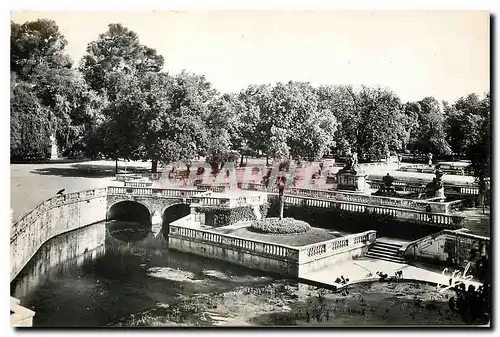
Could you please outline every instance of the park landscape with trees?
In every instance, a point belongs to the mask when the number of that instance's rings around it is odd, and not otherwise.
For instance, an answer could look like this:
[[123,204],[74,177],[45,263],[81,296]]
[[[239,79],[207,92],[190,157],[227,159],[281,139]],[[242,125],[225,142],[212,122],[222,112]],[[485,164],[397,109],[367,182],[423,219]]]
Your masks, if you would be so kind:
[[243,157],[265,155],[268,160],[310,162],[319,160],[326,155],[344,154],[351,149],[358,154],[360,162],[380,160],[389,152],[431,152],[438,157],[452,154],[471,161],[471,168],[483,190],[490,174],[490,96],[487,92],[483,98],[474,93],[458,99],[454,102],[441,102],[430,96],[414,102],[403,102],[396,93],[387,88],[368,86],[330,85],[314,86],[309,83],[293,81],[283,83],[250,85],[238,92],[219,93],[205,76],[183,71],[175,75],[162,71],[166,60],[153,48],[141,44],[137,34],[118,23],[109,24],[108,29],[87,45],[85,56],[77,63],[64,52],[68,43],[53,20],[41,19],[21,24],[11,22],[11,161],[46,159],[50,153],[50,136],[54,134],[60,154],[68,158],[97,158],[152,161],[151,171],[156,173],[159,164],[186,163],[202,155],[215,174],[228,162],[243,163]]

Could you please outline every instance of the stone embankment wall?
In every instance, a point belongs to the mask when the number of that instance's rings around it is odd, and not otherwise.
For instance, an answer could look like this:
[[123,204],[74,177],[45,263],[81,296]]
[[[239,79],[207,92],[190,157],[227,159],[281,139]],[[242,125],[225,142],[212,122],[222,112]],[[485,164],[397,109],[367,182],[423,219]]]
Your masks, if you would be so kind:
[[[36,253],[44,243],[57,236],[83,227],[103,221],[106,216],[106,189],[102,188],[59,196],[50,199],[44,202],[27,214],[11,227],[10,244],[11,257],[10,280],[12,281],[26,265]],[[61,254],[60,259],[64,259],[68,252],[61,250],[59,253]],[[89,247],[79,247],[90,249],[94,243],[91,239],[88,243]],[[106,228],[102,226],[103,234]],[[84,245],[86,241],[80,241]]]

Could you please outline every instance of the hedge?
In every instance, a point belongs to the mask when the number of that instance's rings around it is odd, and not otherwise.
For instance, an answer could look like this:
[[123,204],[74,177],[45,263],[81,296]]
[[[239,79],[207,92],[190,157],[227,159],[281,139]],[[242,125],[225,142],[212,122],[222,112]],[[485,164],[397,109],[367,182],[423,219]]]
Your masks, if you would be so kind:
[[261,220],[256,220],[250,225],[249,229],[256,232],[267,234],[295,234],[304,233],[308,231],[312,228],[307,222],[290,218],[284,218],[282,221],[278,218],[266,218]]
[[[247,206],[245,207],[240,207],[231,209],[223,208],[197,208],[196,212],[205,214],[205,224],[209,226],[217,227],[221,227],[231,225],[240,221],[245,221],[256,220],[256,218],[252,207]],[[262,217],[266,217],[268,210],[269,205],[265,204],[259,206]]]

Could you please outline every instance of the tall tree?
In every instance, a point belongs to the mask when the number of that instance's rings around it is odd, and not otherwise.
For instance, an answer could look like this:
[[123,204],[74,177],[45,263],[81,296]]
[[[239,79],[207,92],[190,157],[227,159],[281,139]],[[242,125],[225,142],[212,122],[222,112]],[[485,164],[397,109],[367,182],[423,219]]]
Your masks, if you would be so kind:
[[450,146],[446,140],[445,125],[445,117],[439,106],[439,102],[434,97],[427,97],[415,103],[409,103],[412,110],[417,116],[417,121],[412,130],[410,138],[409,147],[424,152],[431,152],[435,154],[442,155],[450,154],[451,152]]
[[482,122],[485,117],[487,119],[489,107],[484,107],[484,101],[480,100],[478,94],[471,94],[467,96],[459,98],[455,103],[451,105],[447,102],[443,102],[446,119],[446,127],[447,139],[451,147],[453,152],[458,154],[467,155],[469,149],[477,140],[480,136],[479,134]]
[[49,144],[50,130],[49,113],[48,109],[41,104],[29,84],[25,82],[17,82],[15,79],[11,81],[10,124],[10,153],[11,159],[17,160],[24,159],[36,159],[46,157],[49,153]]
[[454,150],[458,153],[465,154],[471,162],[470,167],[478,183],[481,202],[484,206],[484,198],[487,191],[490,179],[491,169],[491,147],[490,142],[491,132],[490,109],[490,95],[488,91],[483,99],[480,99],[478,95],[472,94],[460,98],[452,105],[445,103],[445,109],[447,116],[447,124],[448,138]]
[[11,40],[10,44],[11,64],[11,71],[15,72],[20,80],[30,81],[32,75],[38,66],[44,64],[51,69],[70,69],[73,63],[68,55],[63,52],[67,45],[67,41],[60,31],[54,20],[44,19],[37,19],[39,20],[27,22],[21,25],[11,22]]
[[259,121],[256,127],[257,134],[264,140],[259,146],[270,156],[276,158],[286,158],[290,157],[295,160],[316,160],[322,157],[334,143],[334,134],[336,127],[336,120],[329,110],[320,108],[317,92],[309,83],[297,82],[289,82],[285,84],[277,83],[267,94],[263,95],[263,101],[259,106]]
[[239,134],[241,138],[241,144],[251,153],[257,153],[266,152],[265,137],[267,131],[266,126],[261,121],[261,115],[265,115],[265,110],[271,95],[271,86],[267,85],[251,85],[238,93],[238,100],[239,104],[237,109],[238,119],[239,119],[241,128]]
[[236,98],[230,95],[226,94],[213,99],[208,106],[209,114],[205,121],[207,137],[206,156],[206,161],[211,165],[213,173],[217,173],[226,162],[236,161],[238,151],[241,151],[242,146],[240,132],[242,126],[237,114],[238,102]]
[[[164,62],[163,56],[157,54],[156,50],[141,44],[137,34],[120,24],[110,24],[106,32],[99,35],[98,39],[89,43],[85,54],[80,62],[79,69],[91,89],[96,91],[105,109],[106,117],[96,133],[106,136],[106,141],[102,144],[95,144],[110,157],[123,156],[120,158],[129,159],[142,157],[141,153],[147,157],[144,150],[147,147],[140,143],[143,138],[130,139],[130,135],[140,131],[145,133],[145,124],[153,118],[141,118],[150,108],[147,103],[142,99],[146,99],[145,93],[141,86],[147,86],[148,77],[150,73],[157,73],[162,69]],[[126,117],[133,118],[130,124],[126,125]],[[132,95],[137,95],[135,103]],[[132,109],[141,109],[133,113]],[[118,132],[115,134],[107,134],[110,132]],[[154,167],[157,162],[153,162]],[[156,171],[156,167],[152,168]]]
[[[36,97],[37,105],[43,106],[45,111],[49,114],[48,119],[50,132],[56,136],[57,142],[64,156],[73,156],[84,153],[83,149],[89,138],[89,133],[94,127],[95,118],[100,105],[93,92],[89,90],[85,82],[78,72],[71,68],[72,60],[63,52],[67,42],[54,21],[43,19],[31,22],[27,22],[21,25],[11,23],[11,69],[18,82],[28,85],[30,93]],[[16,114],[22,114],[18,105]],[[51,146],[49,141],[45,146]]]
[[206,151],[206,133],[204,121],[209,114],[208,106],[215,96],[216,92],[204,77],[184,71],[172,78],[160,74],[156,89],[146,88],[150,107],[145,132],[146,138],[144,143],[146,158],[153,160],[153,172],[155,168],[155,162],[159,161],[167,164],[178,161],[186,161]]
[[157,54],[156,50],[141,44],[137,34],[120,24],[110,24],[107,31],[99,36],[97,40],[90,42],[82,59],[79,68],[90,87],[101,94],[106,93],[111,101],[114,100],[121,86],[115,84],[120,81],[120,73],[137,74],[143,74],[147,72],[159,72],[162,68],[164,64],[164,60],[162,56]]
[[357,149],[357,136],[360,131],[357,126],[360,124],[360,112],[357,108],[356,101],[357,97],[352,87],[339,85],[335,86],[325,85],[326,86],[321,86],[317,89],[320,109],[330,111],[337,121],[337,128],[334,134],[335,148],[341,152],[345,152],[349,149]]
[[358,94],[352,92],[355,101],[358,117],[351,119],[358,122],[356,126],[356,150],[360,159],[366,161],[376,160],[380,159],[386,155],[387,151],[401,148],[403,142],[406,135],[406,117],[403,111],[403,107],[399,98],[395,93],[390,90],[379,87],[373,88],[362,86]]

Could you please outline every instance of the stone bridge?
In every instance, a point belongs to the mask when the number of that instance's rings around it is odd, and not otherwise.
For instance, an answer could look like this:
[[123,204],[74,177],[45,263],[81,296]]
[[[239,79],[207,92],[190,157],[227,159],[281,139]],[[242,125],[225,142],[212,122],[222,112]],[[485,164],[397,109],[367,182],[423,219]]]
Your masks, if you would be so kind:
[[[285,203],[289,205],[300,205],[324,208],[338,208],[347,212],[362,213],[367,212],[384,215],[389,215],[399,220],[419,223],[439,227],[445,229],[452,229],[461,228],[464,218],[460,216],[453,215],[449,209],[453,203],[441,203],[369,196],[349,194],[330,191],[324,191],[293,188],[286,193]],[[132,187],[108,187],[108,219],[112,219],[122,212],[131,208],[133,203],[142,205],[142,219],[157,217],[156,222],[165,219],[166,211],[175,205],[182,204],[188,205],[224,207],[237,207],[237,203],[241,204],[242,198],[245,205],[252,204],[251,197],[244,197],[234,198],[213,191],[203,191],[192,189],[171,189]],[[240,186],[244,190],[254,190],[254,186]],[[424,210],[426,206],[432,207],[432,213]],[[270,195],[277,194],[270,190]],[[132,219],[138,221],[137,217]]]
[[206,194],[208,193],[195,190],[175,189],[132,188],[128,187],[108,187],[106,201],[106,220],[112,220],[129,221],[138,223],[148,228],[152,226],[153,233],[158,234],[165,222],[168,223],[177,219],[190,213],[189,207],[193,202],[192,196]]
[[164,225],[172,222],[191,213],[190,206],[203,207],[230,208],[245,206],[257,206],[267,202],[267,198],[261,193],[242,194],[241,192],[230,192],[215,193],[211,191],[205,191],[194,189],[169,189],[134,187],[108,187],[106,200],[107,204],[106,220],[118,220],[121,222],[133,222],[147,228],[151,228],[156,237]]

